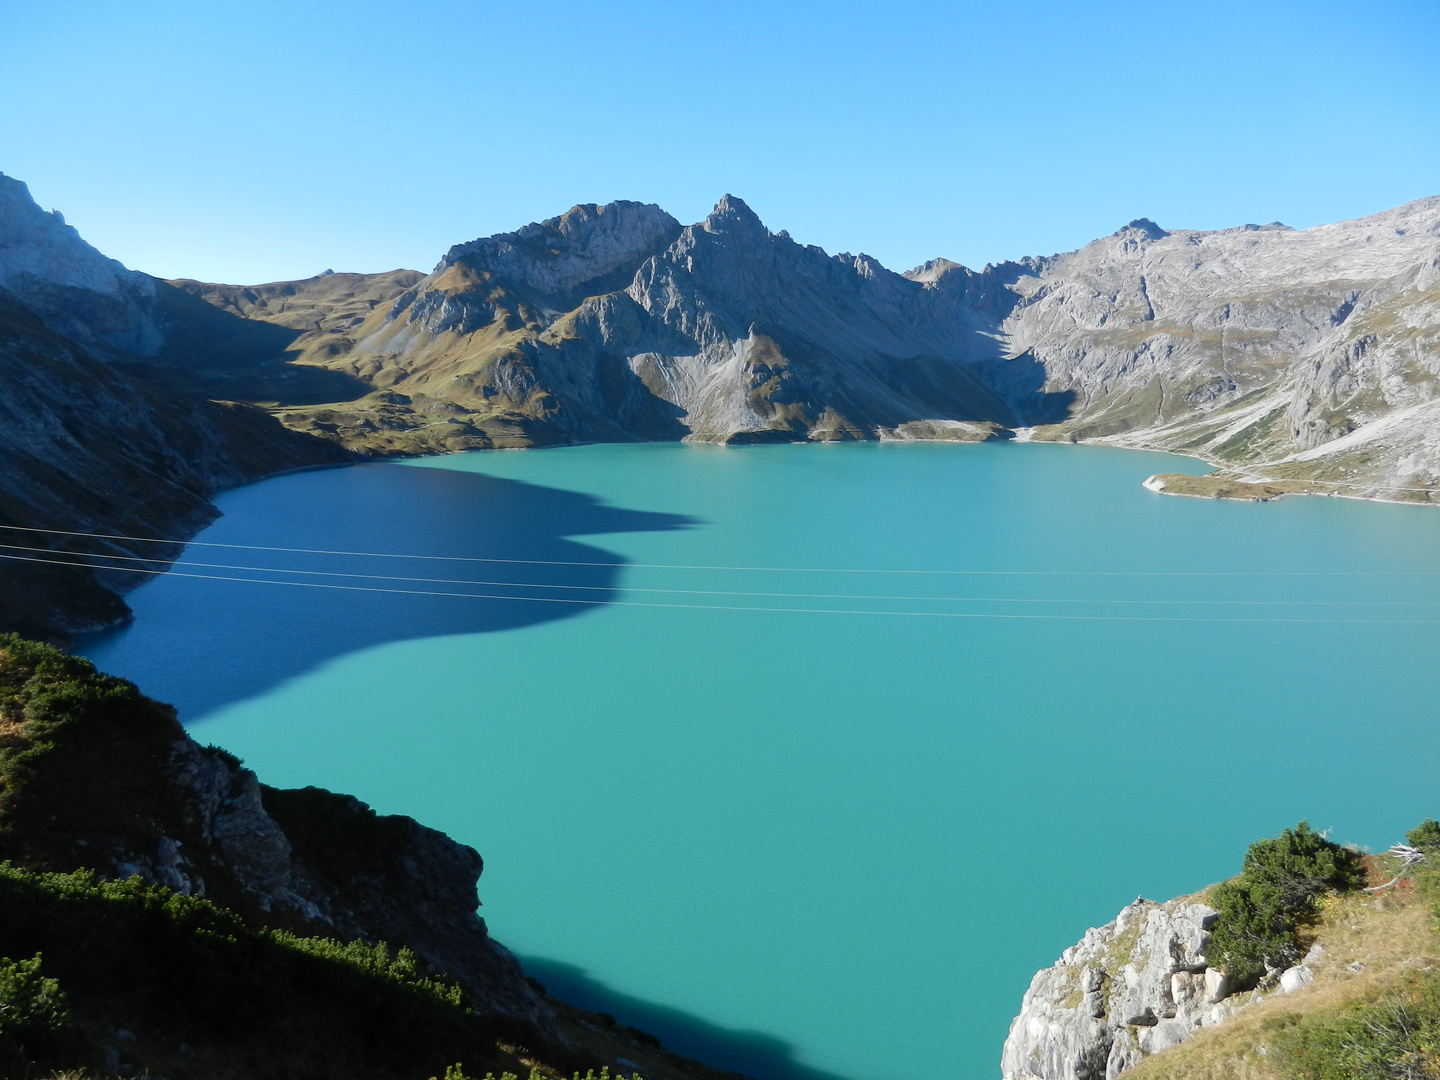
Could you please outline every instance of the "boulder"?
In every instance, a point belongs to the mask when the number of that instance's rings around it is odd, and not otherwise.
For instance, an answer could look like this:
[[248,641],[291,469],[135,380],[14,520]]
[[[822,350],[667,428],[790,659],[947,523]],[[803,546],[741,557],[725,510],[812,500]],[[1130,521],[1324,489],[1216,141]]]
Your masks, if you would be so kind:
[[1279,985],[1280,992],[1288,994],[1300,989],[1313,981],[1313,975],[1311,969],[1307,966],[1303,964],[1286,969],[1280,976]]

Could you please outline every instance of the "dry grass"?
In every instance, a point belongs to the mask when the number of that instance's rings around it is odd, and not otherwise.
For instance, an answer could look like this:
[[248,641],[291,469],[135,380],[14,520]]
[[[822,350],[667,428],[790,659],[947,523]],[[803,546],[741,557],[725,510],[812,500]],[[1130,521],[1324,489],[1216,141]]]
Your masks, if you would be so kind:
[[1408,971],[1440,964],[1440,946],[1430,902],[1403,885],[1378,897],[1364,893],[1329,900],[1305,938],[1323,946],[1324,954],[1311,965],[1315,982],[1291,994],[1267,993],[1216,1028],[1203,1029],[1182,1044],[1142,1062],[1130,1075],[1137,1080],[1289,1080],[1289,1074],[1270,1059],[1268,1041],[1278,1028],[1280,1017],[1335,1013],[1349,1005],[1373,999],[1399,985]]
[[1246,481],[1219,473],[1196,476],[1185,474],[1166,473],[1156,475],[1155,480],[1165,486],[1159,491],[1166,495],[1245,501],[1268,501],[1289,494],[1329,494],[1314,485],[1302,480],[1277,480],[1256,482]]

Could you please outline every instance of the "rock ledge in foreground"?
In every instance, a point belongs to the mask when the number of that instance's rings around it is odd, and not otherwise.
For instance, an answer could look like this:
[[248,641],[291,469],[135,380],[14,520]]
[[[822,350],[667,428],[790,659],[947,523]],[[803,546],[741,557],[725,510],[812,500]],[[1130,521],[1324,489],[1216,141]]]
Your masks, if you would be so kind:
[[1218,912],[1184,897],[1161,904],[1137,898],[1106,926],[1088,930],[1080,942],[1066,950],[1055,965],[1035,974],[1003,1048],[1001,1064],[1004,1080],[1112,1080],[1147,1056],[1178,1044],[1203,1026],[1219,1024],[1234,1011],[1227,976],[1208,965],[1204,953]]

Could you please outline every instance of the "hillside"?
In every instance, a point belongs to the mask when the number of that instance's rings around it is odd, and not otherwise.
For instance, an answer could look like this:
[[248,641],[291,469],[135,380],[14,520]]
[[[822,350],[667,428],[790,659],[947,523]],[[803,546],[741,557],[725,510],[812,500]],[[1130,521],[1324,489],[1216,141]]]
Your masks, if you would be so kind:
[[[35,1075],[35,1066],[162,1074],[187,1080],[247,1076],[390,1077],[422,1080],[463,1059],[468,1069],[568,1075],[576,1069],[639,1070],[658,1080],[725,1080],[726,1075],[666,1053],[652,1037],[548,998],[525,977],[514,957],[491,939],[477,909],[478,853],[408,818],[380,816],[355,799],[315,789],[281,790],[266,787],[224,751],[199,746],[184,733],[170,708],[143,697],[131,683],[97,673],[89,663],[8,634],[0,637],[0,1075]],[[63,1023],[41,1016],[28,1027],[15,1017],[36,1005],[22,992],[36,980],[13,967],[41,954],[38,977],[58,979],[70,1017]]]
[[228,314],[100,255],[58,216],[40,211],[22,183],[0,174],[0,528],[0,556],[0,629],[20,629],[43,636],[62,636],[110,625],[128,616],[120,595],[144,575],[74,568],[75,552],[96,551],[137,559],[138,570],[162,569],[180,548],[86,539],[32,530],[59,530],[185,540],[214,517],[210,498],[217,491],[286,469],[344,462],[350,456],[333,445],[287,430],[263,409],[236,401],[261,382],[271,394],[333,394],[342,377],[286,365],[282,346],[295,335]]

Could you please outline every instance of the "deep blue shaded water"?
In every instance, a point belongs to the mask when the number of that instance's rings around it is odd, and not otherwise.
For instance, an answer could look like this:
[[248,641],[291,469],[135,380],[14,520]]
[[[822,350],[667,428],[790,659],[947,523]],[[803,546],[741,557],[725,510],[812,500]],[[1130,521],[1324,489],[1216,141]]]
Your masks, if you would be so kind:
[[[1139,893],[1163,899],[1233,873],[1246,843],[1304,817],[1342,839],[1378,848],[1436,811],[1440,735],[1431,676],[1440,633],[1440,517],[1426,510],[1325,499],[1240,504],[1155,497],[1138,485],[1152,471],[1204,471],[1189,460],[1086,446],[868,445],[728,449],[651,444],[483,454],[292,475],[227,494],[203,542],[453,557],[392,559],[191,547],[179,571],[344,586],[324,589],[165,576],[131,594],[135,625],[86,645],[92,659],[178,705],[197,736],[235,750],[271,784],[329,786],[444,829],[485,854],[481,891],[491,928],[551,986],[705,1057],[775,1080],[995,1075],[1005,1029],[1031,973]],[[378,578],[224,571],[205,562]]]

